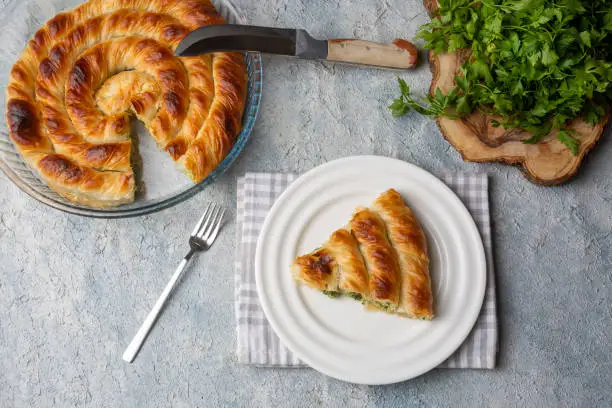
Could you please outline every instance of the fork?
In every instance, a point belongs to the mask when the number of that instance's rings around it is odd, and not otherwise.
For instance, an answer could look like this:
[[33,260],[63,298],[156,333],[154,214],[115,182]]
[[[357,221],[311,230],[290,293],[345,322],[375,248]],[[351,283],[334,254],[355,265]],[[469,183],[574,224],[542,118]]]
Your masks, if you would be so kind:
[[207,251],[216,239],[222,224],[225,209],[213,203],[209,203],[204,213],[199,220],[190,236],[189,240],[190,250],[181,262],[150,312],[122,356],[123,360],[130,363],[134,360],[152,327],[157,319],[170,294],[171,293],[193,255],[198,252]]

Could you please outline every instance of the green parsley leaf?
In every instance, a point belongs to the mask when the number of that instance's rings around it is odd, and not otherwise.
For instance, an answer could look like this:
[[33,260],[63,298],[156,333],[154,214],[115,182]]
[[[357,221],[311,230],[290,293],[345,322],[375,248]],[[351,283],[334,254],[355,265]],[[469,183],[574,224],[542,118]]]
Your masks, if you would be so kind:
[[570,149],[570,150],[574,155],[578,155],[580,147],[580,141],[571,135],[568,130],[559,130],[557,134],[557,139]]
[[408,106],[404,103],[402,99],[398,98],[393,101],[393,102],[388,108],[392,111],[392,115],[395,116],[401,116],[405,114],[409,109],[409,106]]
[[589,32],[587,31],[581,31],[579,35],[580,39],[585,47],[591,47],[591,36]]
[[406,96],[410,95],[410,91],[409,87],[406,82],[406,81],[398,77],[398,81],[401,93],[402,93],[402,95]]
[[547,44],[543,47],[542,54],[542,63],[547,66],[549,66],[553,65],[558,61],[558,57],[555,51],[551,49],[549,45]]

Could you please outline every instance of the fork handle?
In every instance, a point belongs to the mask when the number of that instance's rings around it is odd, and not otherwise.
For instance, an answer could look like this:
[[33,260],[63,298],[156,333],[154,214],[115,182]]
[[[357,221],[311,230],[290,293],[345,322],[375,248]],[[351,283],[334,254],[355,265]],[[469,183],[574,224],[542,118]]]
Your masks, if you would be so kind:
[[181,262],[174,273],[150,312],[122,356],[123,360],[130,363],[134,360],[152,327],[157,319],[170,294],[181,276],[193,254],[194,254],[194,251],[190,251]]

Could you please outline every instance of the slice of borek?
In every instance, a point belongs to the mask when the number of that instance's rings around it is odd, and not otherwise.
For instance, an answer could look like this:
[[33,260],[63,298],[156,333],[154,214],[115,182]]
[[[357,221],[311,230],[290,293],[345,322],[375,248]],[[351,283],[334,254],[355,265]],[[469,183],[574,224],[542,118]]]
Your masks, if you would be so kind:
[[346,295],[363,302],[369,298],[368,278],[367,271],[356,240],[350,231],[342,228],[333,233],[323,246],[308,254],[296,258],[291,267],[292,274],[295,280],[315,289],[319,290],[331,297]]
[[321,247],[310,253],[296,258],[291,267],[294,279],[322,292],[331,297],[346,295],[364,303],[367,309],[375,309],[405,317],[430,320],[434,317],[433,300],[429,270],[429,260],[425,235],[416,217],[397,191],[390,189],[379,195],[370,208],[357,208],[346,228],[335,231]]

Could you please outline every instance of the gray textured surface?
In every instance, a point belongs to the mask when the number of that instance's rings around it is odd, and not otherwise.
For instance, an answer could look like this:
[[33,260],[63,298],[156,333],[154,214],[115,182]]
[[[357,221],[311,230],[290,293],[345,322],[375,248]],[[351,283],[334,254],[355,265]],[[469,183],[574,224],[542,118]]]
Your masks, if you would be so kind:
[[[612,231],[612,142],[607,134],[589,157],[578,178],[564,187],[541,188],[527,183],[516,169],[495,165],[465,164],[441,137],[433,122],[413,114],[397,120],[391,117],[385,107],[396,93],[395,73],[265,57],[264,101],[252,141],[233,169],[215,185],[184,204],[150,216],[126,220],[92,220],[64,214],[40,205],[0,176],[0,406],[14,406],[275,406],[279,405],[347,407],[378,406],[612,406],[612,351],[610,346],[612,311]],[[377,154],[399,157],[433,171],[460,169],[487,171],[490,175],[501,328],[499,368],[493,371],[435,370],[412,381],[384,387],[354,386],[330,379],[310,370],[257,369],[236,364],[234,355],[233,290],[234,223],[229,224],[210,253],[196,260],[134,365],[123,363],[121,353],[168,279],[186,248],[186,234],[208,198],[234,208],[236,176],[248,170],[304,171],[331,159],[356,154]],[[418,0],[364,0],[358,5],[335,1],[235,1],[253,24],[302,27],[319,36],[357,37],[387,42],[397,36],[411,38],[419,25],[428,19]],[[417,90],[426,90],[431,74],[425,66],[403,76]]]

